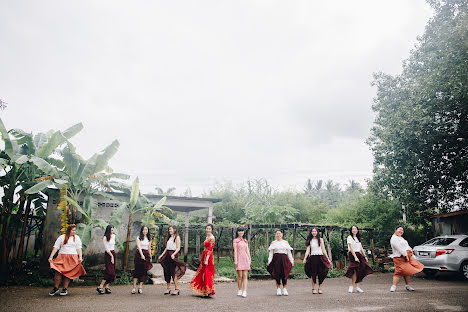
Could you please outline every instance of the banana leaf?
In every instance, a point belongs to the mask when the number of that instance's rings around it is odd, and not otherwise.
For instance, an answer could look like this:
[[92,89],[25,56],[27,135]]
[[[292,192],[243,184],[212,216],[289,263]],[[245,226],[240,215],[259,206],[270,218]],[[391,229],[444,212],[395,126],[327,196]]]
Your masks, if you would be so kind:
[[48,157],[56,149],[67,141],[67,140],[60,131],[56,131],[49,137],[47,143],[43,145],[37,150],[36,155],[37,156],[42,158],[43,157]]
[[64,198],[66,200],[71,204],[84,216],[85,216],[88,221],[92,220],[91,219],[89,215],[87,213],[76,201],[69,197],[65,195]]
[[26,194],[32,194],[37,193],[42,191],[48,187],[54,185],[54,181],[52,180],[46,180],[38,183],[33,186],[25,191]]
[[93,173],[97,173],[100,172],[105,169],[110,159],[115,155],[119,148],[120,144],[118,140],[114,140],[111,144],[104,149],[99,155],[98,153],[95,163],[95,168]]
[[63,135],[66,139],[70,139],[71,138],[81,131],[84,127],[82,123],[79,123],[72,126],[64,131],[63,130]]

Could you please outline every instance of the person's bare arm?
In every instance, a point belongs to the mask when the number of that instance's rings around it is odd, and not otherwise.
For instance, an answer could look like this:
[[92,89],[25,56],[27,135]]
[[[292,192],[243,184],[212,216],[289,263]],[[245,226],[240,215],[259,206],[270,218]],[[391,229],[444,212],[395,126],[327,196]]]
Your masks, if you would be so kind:
[[175,257],[179,252],[181,248],[181,241],[179,236],[177,236],[176,241],[176,249],[172,255],[171,258],[174,259]]
[[142,259],[145,260],[145,257],[142,251],[140,241],[139,239],[136,240],[137,248],[138,250]]
[[320,238],[321,242],[321,248],[323,253],[327,258],[329,261],[330,263],[330,258],[329,258],[327,253],[326,250],[323,238]]
[[48,260],[51,261],[52,261],[55,254],[58,250],[58,249],[54,247],[51,252],[50,256]]
[[233,243],[234,257],[234,264],[237,265],[237,243]]
[[309,255],[311,247],[310,248],[310,243],[309,246],[307,246],[305,255],[304,256],[303,263],[305,264]]

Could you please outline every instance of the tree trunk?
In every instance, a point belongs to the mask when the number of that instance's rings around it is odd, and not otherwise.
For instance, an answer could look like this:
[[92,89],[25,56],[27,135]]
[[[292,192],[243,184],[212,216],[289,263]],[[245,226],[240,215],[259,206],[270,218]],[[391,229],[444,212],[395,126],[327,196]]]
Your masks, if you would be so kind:
[[29,243],[30,237],[32,231],[31,227],[32,229],[32,219],[30,219],[29,224],[29,229],[27,238],[26,243],[24,249],[24,256],[22,257],[26,258],[27,254],[27,251]]
[[10,235],[10,229],[9,229],[11,218],[11,214],[14,203],[13,204],[13,199],[15,191],[15,184],[10,184],[10,192],[7,197],[5,193],[3,204],[2,226],[2,231],[1,235],[2,239],[1,244],[1,272],[6,273],[8,269],[8,258],[10,251],[9,245]]
[[[13,218],[10,223],[14,224],[13,230],[8,241],[8,247],[7,245],[8,255],[8,262],[12,264],[13,264],[14,260],[16,257],[16,251],[17,235],[22,219],[22,215],[23,217],[26,198],[25,196],[20,196],[19,203],[19,205],[17,213],[14,216],[12,213],[12,218]],[[17,205],[18,203],[17,201],[15,205]]]
[[24,242],[27,226],[28,224],[28,220],[31,209],[31,200],[28,198],[26,206],[26,210],[24,214],[23,223],[20,240],[18,249],[16,265],[16,268],[19,269],[21,268],[22,260],[23,256]]
[[129,214],[128,227],[127,232],[126,245],[124,255],[123,270],[127,270],[128,266],[129,250],[130,237],[131,233],[132,225],[132,216],[133,215]]

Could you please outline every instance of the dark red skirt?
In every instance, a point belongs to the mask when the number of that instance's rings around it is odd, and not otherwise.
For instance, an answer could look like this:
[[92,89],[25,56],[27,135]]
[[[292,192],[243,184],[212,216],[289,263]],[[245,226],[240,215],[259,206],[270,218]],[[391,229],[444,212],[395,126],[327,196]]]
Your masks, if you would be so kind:
[[356,262],[351,252],[349,252],[348,255],[350,263],[350,264],[345,275],[346,277],[351,278],[355,271],[357,275],[356,283],[360,283],[364,278],[366,276],[373,273],[374,272],[372,268],[366,260],[364,256],[359,252],[356,252],[356,255],[360,262]]
[[135,253],[134,262],[135,269],[133,273],[133,278],[137,278],[141,281],[139,282],[144,282],[147,280],[148,274],[147,276],[147,271],[151,269],[153,266],[151,262],[151,257],[149,251],[144,249],[142,251],[145,257],[145,260],[142,259],[138,249],[137,249]]
[[186,264],[183,262],[179,262],[178,259],[178,254],[175,255],[174,259],[171,258],[171,255],[175,252],[173,251],[167,250],[163,257],[160,261],[161,266],[163,267],[164,273],[164,277],[166,282],[169,283],[171,282],[171,277],[173,280],[176,276],[179,279],[185,274],[186,270]]
[[272,260],[268,266],[267,264],[267,271],[269,272],[273,279],[277,280],[277,281],[281,279],[287,280],[289,276],[292,266],[291,262],[289,259],[287,254],[283,254],[275,253],[273,256]]
[[316,278],[318,275],[319,280],[319,284],[322,284],[327,275],[330,268],[331,267],[327,257],[323,255],[312,255],[310,256],[309,256],[304,266],[304,268],[305,272],[308,277],[313,279],[314,283],[315,283]]
[[111,257],[106,251],[104,255],[105,267],[104,275],[103,279],[107,282],[105,283],[110,283],[114,281],[116,279],[115,264],[116,260],[115,251],[111,250],[114,259],[114,263],[111,262]]

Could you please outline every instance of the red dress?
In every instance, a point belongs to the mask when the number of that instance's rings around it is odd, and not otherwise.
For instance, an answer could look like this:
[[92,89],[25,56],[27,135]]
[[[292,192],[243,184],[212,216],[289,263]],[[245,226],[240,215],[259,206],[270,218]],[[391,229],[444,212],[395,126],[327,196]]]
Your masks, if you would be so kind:
[[[215,268],[214,263],[213,250],[215,242],[214,238],[208,239],[203,242],[204,250],[201,257],[201,263],[190,284],[190,288],[196,293],[202,296],[213,295],[215,294],[214,287],[214,282]],[[208,265],[205,265],[205,260],[208,255]]]

